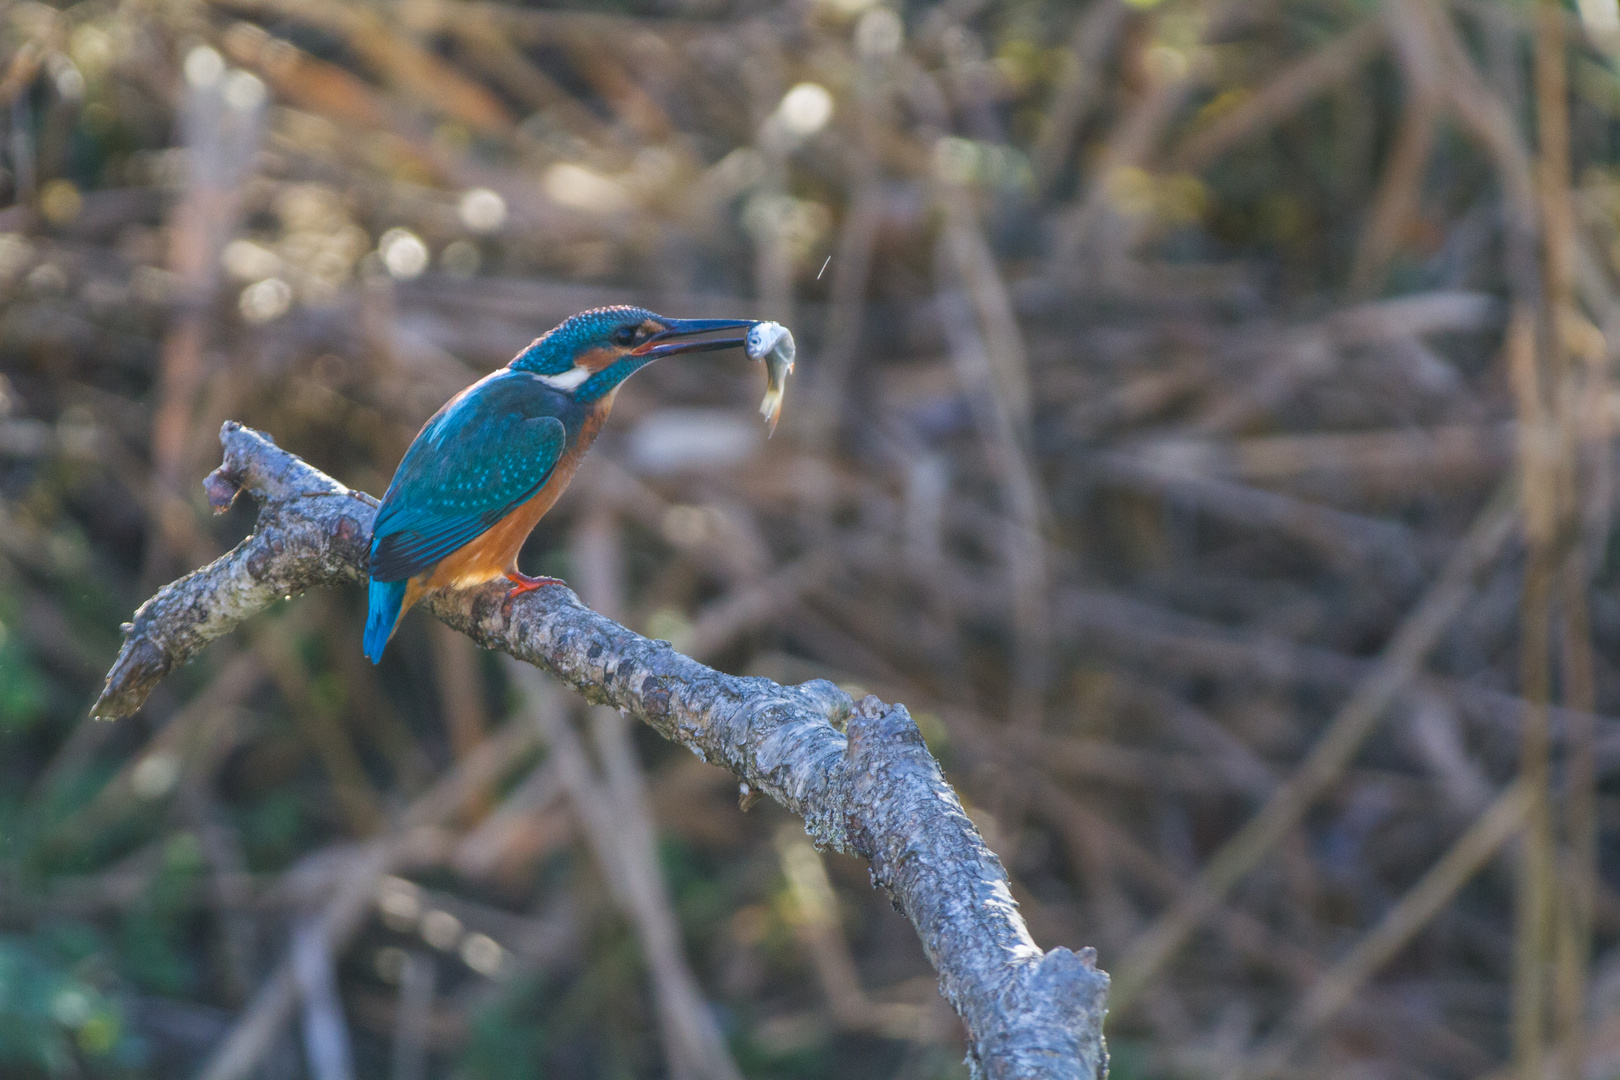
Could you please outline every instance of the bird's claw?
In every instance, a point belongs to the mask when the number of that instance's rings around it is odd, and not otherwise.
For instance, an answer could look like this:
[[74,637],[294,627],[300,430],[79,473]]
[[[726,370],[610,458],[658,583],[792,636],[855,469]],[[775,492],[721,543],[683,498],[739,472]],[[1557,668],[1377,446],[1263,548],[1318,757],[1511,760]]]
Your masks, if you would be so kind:
[[510,604],[514,598],[548,585],[567,585],[562,579],[546,576],[529,576],[516,571],[505,573],[506,579],[514,583],[508,591],[502,605],[503,611],[509,611]]

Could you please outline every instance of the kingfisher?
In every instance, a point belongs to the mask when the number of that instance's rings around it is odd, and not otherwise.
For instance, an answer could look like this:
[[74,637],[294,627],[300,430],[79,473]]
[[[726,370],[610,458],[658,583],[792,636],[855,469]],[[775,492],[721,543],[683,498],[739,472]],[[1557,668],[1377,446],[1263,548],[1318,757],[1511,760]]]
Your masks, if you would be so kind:
[[461,391],[428,419],[403,456],[378,510],[369,558],[369,612],[363,641],[367,658],[378,663],[404,612],[435,588],[476,586],[503,577],[513,583],[507,599],[561,580],[522,574],[516,558],[527,537],[567,486],[609,414],[618,389],[630,375],[663,356],[741,347],[745,337],[695,338],[708,332],[749,329],[753,321],[666,318],[635,306],[613,306],[577,313],[532,343],[505,366]]

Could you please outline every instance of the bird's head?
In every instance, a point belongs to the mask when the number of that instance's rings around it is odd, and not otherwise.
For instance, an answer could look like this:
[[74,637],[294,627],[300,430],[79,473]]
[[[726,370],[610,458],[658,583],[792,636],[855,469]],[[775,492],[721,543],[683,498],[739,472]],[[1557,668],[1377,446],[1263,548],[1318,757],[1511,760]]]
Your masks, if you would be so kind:
[[596,400],[614,391],[628,376],[654,360],[679,353],[709,351],[744,345],[743,336],[696,338],[700,334],[725,330],[745,330],[754,324],[750,321],[713,319],[670,319],[636,307],[617,306],[592,309],[570,317],[534,342],[511,362],[510,368],[531,372],[549,385],[582,401]]

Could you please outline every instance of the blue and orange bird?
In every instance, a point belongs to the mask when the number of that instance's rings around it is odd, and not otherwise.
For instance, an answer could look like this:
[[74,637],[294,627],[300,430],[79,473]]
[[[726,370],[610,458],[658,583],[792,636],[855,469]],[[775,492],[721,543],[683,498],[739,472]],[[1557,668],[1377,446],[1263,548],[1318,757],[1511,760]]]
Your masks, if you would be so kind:
[[743,337],[695,339],[695,334],[751,327],[752,321],[669,319],[636,307],[599,308],[574,315],[534,342],[509,363],[456,395],[428,420],[402,458],[377,514],[369,562],[369,609],[363,644],[368,658],[378,663],[403,613],[432,589],[476,586],[504,576],[514,584],[508,597],[561,581],[520,573],[516,558],[528,535],[565,489],[610,412],[618,388],[633,373],[662,356],[743,346]]

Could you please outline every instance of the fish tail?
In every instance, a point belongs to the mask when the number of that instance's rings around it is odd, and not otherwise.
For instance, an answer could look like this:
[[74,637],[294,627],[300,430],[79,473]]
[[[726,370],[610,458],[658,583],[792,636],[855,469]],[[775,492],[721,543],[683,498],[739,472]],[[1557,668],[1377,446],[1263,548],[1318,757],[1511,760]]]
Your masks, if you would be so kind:
[[760,405],[760,414],[765,420],[767,424],[767,438],[773,435],[782,410],[783,395],[780,390],[775,388],[768,390]]
[[368,617],[364,635],[364,653],[374,664],[379,662],[384,650],[394,631],[400,617],[409,582],[405,580],[382,582],[374,579],[370,581]]

